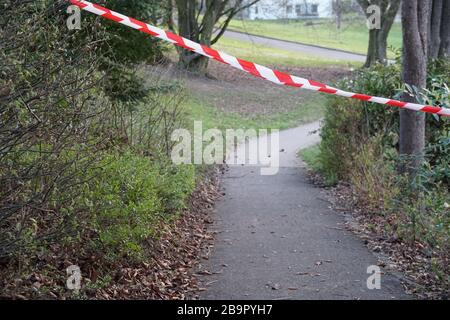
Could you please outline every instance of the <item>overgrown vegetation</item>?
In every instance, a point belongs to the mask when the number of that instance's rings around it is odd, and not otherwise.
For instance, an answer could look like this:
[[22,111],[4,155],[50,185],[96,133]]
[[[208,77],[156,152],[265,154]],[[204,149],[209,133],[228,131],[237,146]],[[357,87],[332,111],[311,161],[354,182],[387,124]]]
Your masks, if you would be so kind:
[[[50,274],[64,277],[67,264],[79,264],[84,274],[93,274],[84,261],[106,261],[95,271],[100,278],[106,279],[113,268],[108,267],[124,261],[142,261],[152,253],[144,249],[148,238],[158,238],[161,223],[173,221],[184,207],[195,186],[194,168],[190,166],[172,166],[168,160],[171,147],[170,132],[184,121],[180,106],[184,96],[182,88],[176,84],[155,78],[145,80],[137,73],[138,63],[153,63],[161,60],[164,47],[140,33],[124,33],[121,27],[108,23],[99,24],[93,16],[83,17],[83,30],[76,32],[65,29],[67,1],[42,0],[38,1],[2,0],[0,22],[0,252],[2,279],[0,285],[0,295],[12,295],[15,279],[28,279],[31,274]],[[126,13],[129,8],[136,17],[158,20],[162,13],[159,2],[125,1],[109,1],[108,6]],[[46,294],[46,285],[42,282],[30,295]],[[56,256],[60,261],[46,264]]]
[[[159,162],[131,153],[119,154],[106,157],[91,185],[85,199],[92,214],[93,227],[98,235],[102,247],[107,249],[107,259],[112,261],[122,258],[127,257],[138,261],[148,257],[150,253],[145,251],[142,244],[147,238],[157,238],[159,234],[158,226],[163,222],[169,222],[175,218],[180,211],[185,208],[186,198],[193,192],[195,185],[193,166],[185,166],[181,167]],[[98,238],[92,244],[98,247]]]
[[[359,203],[369,215],[384,217],[386,234],[400,239],[410,245],[420,245],[425,256],[430,259],[429,271],[433,274],[432,278],[448,289],[450,272],[448,265],[450,226],[450,147],[450,120],[427,114],[427,135],[426,160],[413,179],[397,174],[399,166],[406,160],[398,155],[399,127],[399,111],[392,108],[382,108],[363,102],[351,101],[333,96],[329,101],[322,131],[322,141],[319,152],[312,159],[308,158],[325,177],[329,184],[333,184],[340,180],[350,182]],[[387,66],[377,65],[367,70],[361,70],[354,77],[341,81],[339,86],[352,92],[363,92],[370,95],[399,97],[405,91],[417,96],[422,103],[449,107],[450,62],[446,61],[432,62],[428,79],[428,90],[420,92],[411,88],[403,88],[400,76],[400,63]]]

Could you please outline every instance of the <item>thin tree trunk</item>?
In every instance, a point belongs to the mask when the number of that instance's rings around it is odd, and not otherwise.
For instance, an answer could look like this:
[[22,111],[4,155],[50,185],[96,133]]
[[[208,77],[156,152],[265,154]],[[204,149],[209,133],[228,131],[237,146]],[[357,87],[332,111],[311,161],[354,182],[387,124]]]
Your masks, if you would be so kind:
[[381,31],[383,30],[374,29],[369,31],[369,44],[365,67],[369,67],[377,63],[387,64],[387,47],[388,33]]
[[342,25],[342,4],[341,0],[335,0],[335,8],[336,22],[336,26],[337,30],[340,30]]
[[438,57],[441,45],[441,25],[443,22],[443,14],[444,0],[433,0],[432,11],[430,25],[430,42],[429,55],[430,59],[437,59]]
[[450,59],[450,0],[443,0],[442,18],[440,35],[441,33],[441,42],[438,56],[439,58],[443,58]]
[[[407,84],[414,86],[420,89],[426,87],[429,29],[429,21],[431,14],[431,0],[408,0],[402,2],[402,13],[403,35],[404,50],[403,59],[403,81]],[[407,172],[413,175],[423,161],[425,142],[425,115],[426,114],[404,109],[400,111],[400,154],[406,158],[405,162],[400,168],[401,172]],[[405,93],[404,99],[410,102],[417,102],[417,99]]]
[[400,6],[400,0],[387,0],[375,2],[370,2],[366,0],[359,0],[358,2],[369,19],[370,12],[367,12],[370,5],[375,4],[379,5],[381,10],[381,25],[379,29],[371,29],[369,32],[369,43],[367,57],[365,67],[369,67],[376,63],[380,63],[387,64],[387,55],[388,37],[398,11]]
[[[200,42],[200,34],[196,15],[197,1],[193,0],[176,0],[176,3],[178,11],[178,23],[179,35],[192,40],[196,42]],[[189,70],[204,72],[207,66],[207,60],[197,54],[181,48],[177,48],[179,55],[179,61],[180,65]]]

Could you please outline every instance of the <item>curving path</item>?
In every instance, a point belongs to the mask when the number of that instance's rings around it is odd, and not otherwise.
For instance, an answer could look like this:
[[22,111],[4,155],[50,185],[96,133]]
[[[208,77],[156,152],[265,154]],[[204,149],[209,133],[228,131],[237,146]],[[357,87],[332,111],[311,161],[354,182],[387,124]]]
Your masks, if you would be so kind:
[[319,129],[319,123],[314,123],[280,133],[281,166],[279,173],[273,176],[261,176],[259,168],[246,166],[232,166],[223,177],[223,188],[226,196],[217,204],[213,228],[217,233],[214,247],[208,260],[200,266],[201,274],[210,274],[199,278],[206,290],[200,294],[201,299],[403,299],[409,298],[403,291],[400,280],[396,276],[386,273],[381,276],[381,290],[368,290],[366,283],[368,277],[367,270],[368,266],[377,264],[377,259],[364,245],[360,239],[344,229],[344,217],[331,209],[322,190],[309,183],[305,170],[296,158],[296,152],[319,141],[318,133],[308,134],[312,131]]

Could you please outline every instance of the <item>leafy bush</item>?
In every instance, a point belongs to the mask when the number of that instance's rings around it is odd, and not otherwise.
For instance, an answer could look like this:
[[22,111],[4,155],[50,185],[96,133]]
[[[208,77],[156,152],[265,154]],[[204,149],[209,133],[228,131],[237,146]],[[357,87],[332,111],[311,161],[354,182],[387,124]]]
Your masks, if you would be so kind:
[[[322,131],[322,141],[319,155],[321,171],[331,181],[344,180],[351,183],[356,197],[364,206],[368,213],[386,215],[386,233],[395,232],[397,237],[412,243],[419,241],[433,261],[433,273],[448,285],[448,260],[450,227],[450,122],[447,118],[426,115],[426,133],[427,141],[425,161],[413,180],[397,174],[397,168],[402,159],[398,153],[399,127],[399,112],[395,108],[385,107],[364,102],[353,101],[333,96],[329,101]],[[399,63],[387,67],[379,65],[367,70],[358,71],[352,79],[344,79],[340,86],[347,90],[385,97],[398,97],[406,91],[416,91],[415,95],[424,103],[449,107],[449,97],[450,91],[447,84],[450,80],[450,62],[438,61],[429,66],[428,89],[421,92],[413,88],[406,90],[401,84]]]
[[394,227],[398,236],[406,242],[411,243],[420,242],[425,245],[424,251],[427,256],[431,257],[433,262],[432,269],[436,276],[442,283],[448,287],[450,286],[450,269],[448,263],[448,254],[450,251],[449,239],[450,241],[450,193],[447,187],[438,181],[435,185],[430,185],[429,174],[433,169],[424,166],[412,182],[407,179],[400,179],[397,182],[398,187],[403,191],[394,198],[393,204],[387,212],[397,217]]
[[95,88],[101,80],[101,75],[97,70],[98,65],[97,54],[99,50],[97,39],[103,33],[94,26],[87,36],[70,32],[59,26],[65,26],[67,1],[28,1],[10,0],[2,2],[2,13],[0,17],[0,214],[0,257],[9,256],[33,242],[55,240],[69,229],[72,218],[79,212],[76,203],[77,188],[84,180],[85,172],[99,160],[96,152],[109,138],[110,121],[102,117],[110,111],[109,101]]
[[[0,193],[0,258],[12,256],[25,248],[44,246],[44,242],[55,242],[83,231],[86,216],[85,203],[102,207],[99,199],[103,193],[109,202],[108,212],[115,220],[137,211],[147,217],[179,210],[192,187],[191,171],[173,167],[164,159],[170,148],[170,132],[177,127],[182,119],[179,109],[183,96],[182,90],[159,90],[157,86],[165,87],[164,81],[152,79],[152,89],[136,71],[136,63],[151,62],[162,52],[162,47],[136,31],[131,37],[115,24],[94,23],[96,18],[91,15],[83,15],[83,31],[69,31],[65,28],[67,0],[45,0],[33,1],[9,0],[1,2],[3,12],[0,18]],[[115,1],[108,2],[113,8],[122,6],[135,11],[137,18],[159,19],[161,15],[161,3],[156,1]],[[117,37],[128,39],[142,50],[126,50],[131,56],[117,49]],[[124,240],[146,235],[146,230],[132,229],[123,231]],[[91,174],[105,164],[104,180],[97,180]],[[117,160],[116,152],[126,150],[134,154]],[[114,189],[128,185],[125,194],[114,195]],[[105,242],[120,242],[120,236],[110,237],[104,234]],[[129,178],[119,170],[120,165],[128,169]],[[138,214],[130,223],[138,225],[141,218]],[[81,186],[93,193],[86,195],[80,192]],[[157,181],[151,180],[150,173],[156,173]],[[116,173],[110,182],[107,173]],[[133,171],[136,176],[136,182],[130,181]],[[129,163],[137,165],[136,172]],[[148,194],[142,194],[143,190],[150,190]]]
[[[101,22],[105,27],[107,34],[103,55],[107,62],[113,62],[125,65],[133,65],[144,62],[153,63],[160,61],[163,57],[163,52],[168,49],[166,44],[144,33],[136,32],[132,31],[129,27],[110,21],[105,20]],[[139,20],[151,23],[154,25],[165,18],[168,4],[166,1],[150,0],[106,0],[106,6],[110,9]]]
[[344,179],[348,177],[352,169],[352,160],[356,152],[359,145],[364,143],[360,128],[362,125],[362,113],[359,104],[353,101],[348,101],[343,105],[341,100],[333,98],[329,101],[328,110],[325,114],[324,124],[321,133],[322,141],[320,147],[320,161],[322,165],[322,172],[330,184],[335,183],[340,179]]
[[95,183],[90,187],[86,198],[94,218],[94,227],[97,231],[102,244],[106,248],[108,258],[115,258],[126,256],[134,258],[141,258],[145,256],[145,252],[143,248],[143,243],[147,238],[157,236],[160,223],[172,219],[184,208],[186,199],[193,191],[195,184],[195,178],[193,166],[176,166],[152,162],[149,158],[136,155],[128,152],[122,155],[107,156],[104,160],[104,164],[96,172]]
[[396,171],[396,162],[391,160],[384,156],[384,151],[380,141],[382,136],[375,136],[362,145],[359,150],[354,156],[353,163],[353,169],[349,174],[349,180],[359,196],[360,200],[370,212],[383,213],[384,209],[389,208],[392,204],[393,199],[398,193],[395,177]]
[[422,180],[426,182],[430,186],[439,186],[444,188],[450,186],[450,135],[448,134],[441,136],[437,142],[429,145],[426,150],[426,161],[421,169],[420,173],[423,178]]
[[[165,43],[154,38],[147,34],[130,30],[130,28],[112,21],[103,20],[101,25],[105,33],[105,38],[101,47],[101,54],[99,58],[101,61],[101,69],[107,71],[105,78],[103,91],[114,101],[124,104],[127,109],[132,105],[145,101],[147,95],[147,91],[144,85],[145,81],[143,77],[138,75],[138,65],[143,63],[148,64],[155,64],[164,61],[164,53],[168,47]],[[106,4],[108,8],[139,20],[149,22],[155,25],[166,16],[167,4],[165,1],[145,0],[108,0]],[[88,18],[92,21],[92,16]]]
[[[335,175],[340,179],[348,179],[353,169],[354,158],[361,150],[362,146],[368,143],[374,137],[378,137],[378,142],[384,153],[379,156],[389,160],[399,161],[397,153],[399,137],[399,114],[398,109],[382,106],[367,102],[353,101],[338,97],[332,97],[329,101],[323,127],[322,134],[321,156],[324,170],[328,176]],[[355,92],[363,92],[370,95],[389,97],[397,97],[405,91],[400,79],[401,69],[399,64],[393,64],[389,66],[377,65],[371,68],[358,71],[352,79],[344,79],[339,85],[344,89]],[[450,63],[436,61],[430,67],[430,73],[428,81],[428,89],[421,93],[419,98],[425,103],[449,107],[449,90],[448,85],[450,70]],[[431,115],[427,115],[427,139],[429,143],[428,154],[429,163],[433,166],[445,158],[446,148],[442,148],[442,142],[448,138],[450,122],[445,118],[441,118]]]
[[[368,143],[373,136],[378,136],[384,146],[395,147],[398,140],[398,113],[395,109],[372,104],[367,102],[353,101],[338,97],[330,97],[322,131],[321,158],[324,174],[330,182],[349,178],[353,170],[354,158],[360,151],[362,146]],[[353,92],[362,92],[377,96],[394,96],[401,87],[400,75],[400,69],[398,65],[394,64],[389,66],[376,65],[371,68],[357,71],[352,78],[343,79],[338,85],[344,89]]]

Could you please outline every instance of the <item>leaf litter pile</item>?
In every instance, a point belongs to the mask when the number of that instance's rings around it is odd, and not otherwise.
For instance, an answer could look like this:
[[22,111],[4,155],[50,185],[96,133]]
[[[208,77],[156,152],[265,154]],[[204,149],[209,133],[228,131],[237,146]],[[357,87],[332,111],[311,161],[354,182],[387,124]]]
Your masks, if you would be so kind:
[[[196,190],[189,199],[187,208],[173,223],[160,225],[161,232],[158,239],[148,239],[148,249],[152,257],[143,263],[129,263],[122,261],[110,266],[93,253],[79,252],[80,248],[76,247],[69,248],[56,244],[52,246],[51,253],[35,257],[23,257],[18,265],[0,268],[0,298],[5,299],[164,299],[195,299],[199,288],[198,281],[193,270],[211,244],[214,235],[207,228],[212,221],[211,214],[214,203],[220,196],[218,174],[220,169],[209,170],[197,184]],[[79,292],[70,291],[66,287],[67,276],[66,268],[74,264],[80,266],[82,274],[81,288]]]
[[[333,210],[344,213],[346,219],[345,228],[359,236],[378,259],[378,266],[396,273],[400,276],[406,293],[419,299],[448,300],[450,296],[450,261],[449,252],[440,252],[417,240],[412,241],[399,237],[393,230],[396,224],[401,223],[400,214],[392,214],[388,215],[374,214],[374,209],[364,204],[353,189],[351,185],[343,182],[334,187],[327,187],[322,176],[312,171],[308,171],[311,181],[318,186],[326,189],[329,201]],[[441,266],[438,270],[435,265]]]

